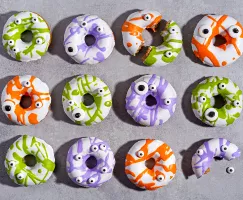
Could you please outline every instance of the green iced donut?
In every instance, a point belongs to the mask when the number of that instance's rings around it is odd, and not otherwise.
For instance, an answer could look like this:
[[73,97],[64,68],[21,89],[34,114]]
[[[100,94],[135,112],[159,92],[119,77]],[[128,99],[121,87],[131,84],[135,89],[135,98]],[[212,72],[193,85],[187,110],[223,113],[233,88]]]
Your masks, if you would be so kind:
[[[62,99],[64,111],[70,119],[76,123],[76,124],[89,126],[100,122],[104,120],[104,118],[108,115],[111,108],[112,102],[111,92],[106,84],[101,80],[97,77],[90,75],[84,74],[86,75],[81,75],[74,78],[69,82],[65,85],[62,96]],[[87,93],[93,97],[93,101],[91,105],[85,105],[84,101],[84,97]]]
[[[206,79],[197,85],[197,86],[192,92],[191,102],[193,111],[196,117],[206,124],[213,126],[226,126],[231,124],[239,117],[242,110],[242,92],[237,85],[228,78],[220,77],[214,76],[216,77],[211,77]],[[213,107],[212,98],[220,95],[224,100],[224,104],[221,108],[217,108]]]
[[[8,150],[4,164],[8,174],[11,179],[17,184],[25,186],[36,185],[44,183],[49,179],[53,172],[55,167],[55,162],[54,153],[52,147],[42,140],[38,138],[30,136],[23,135],[12,144]],[[36,164],[33,166],[28,166],[25,161],[25,157],[30,155],[34,156],[36,160]]]

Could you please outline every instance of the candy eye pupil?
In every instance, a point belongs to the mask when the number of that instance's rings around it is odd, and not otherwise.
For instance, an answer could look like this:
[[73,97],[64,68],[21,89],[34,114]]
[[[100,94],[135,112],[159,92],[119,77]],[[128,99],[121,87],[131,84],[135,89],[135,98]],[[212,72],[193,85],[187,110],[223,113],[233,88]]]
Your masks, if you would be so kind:
[[215,116],[215,112],[209,112],[208,116],[210,117],[214,117]]
[[75,116],[77,118],[78,118],[82,115],[80,113],[76,113]]
[[139,85],[138,89],[139,91],[143,91],[145,88],[145,86],[143,85]]
[[209,30],[208,29],[204,29],[203,32],[204,34],[208,34],[209,32]]
[[11,106],[5,106],[5,110],[7,111],[11,111]]
[[73,52],[73,48],[72,47],[68,47],[68,51],[71,52]]
[[235,33],[239,33],[239,29],[238,28],[234,28],[233,31]]

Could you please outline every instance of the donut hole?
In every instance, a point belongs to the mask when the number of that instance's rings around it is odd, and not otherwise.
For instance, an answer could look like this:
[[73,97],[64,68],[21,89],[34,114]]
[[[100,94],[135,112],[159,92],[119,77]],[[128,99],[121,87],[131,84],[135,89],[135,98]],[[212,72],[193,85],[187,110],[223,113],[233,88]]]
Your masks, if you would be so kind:
[[97,160],[94,156],[90,156],[85,162],[86,166],[90,169],[92,169],[97,166]]
[[24,162],[27,166],[32,167],[36,165],[37,161],[36,162],[36,157],[33,155],[26,155],[24,158]]
[[86,93],[83,97],[83,103],[85,106],[89,106],[93,104],[94,103],[94,99],[92,95],[88,93]]
[[96,39],[93,35],[89,34],[85,36],[85,42],[87,46],[91,46],[95,44],[96,40]]
[[213,96],[210,100],[210,103],[213,108],[215,108],[219,109],[223,107],[226,103],[225,99],[220,95],[215,95],[217,96]]
[[142,37],[143,37],[145,41],[144,42],[144,46],[157,46],[161,45],[162,41],[163,43],[163,39],[160,35],[160,31],[153,32],[153,31],[149,29],[145,29],[142,33]]
[[25,31],[21,33],[21,39],[23,42],[28,43],[32,41],[33,39],[33,35],[32,31],[28,30],[25,30]]
[[149,169],[153,169],[153,168],[155,165],[155,159],[153,158],[151,158],[145,161],[145,166]]
[[156,105],[157,105],[157,102],[156,98],[152,95],[148,95],[146,98],[146,105],[150,107]]
[[30,107],[32,103],[32,100],[30,96],[28,95],[23,95],[21,98],[20,102],[20,106],[24,109],[26,109]]
[[214,46],[218,47],[219,46],[226,44],[227,40],[225,39],[226,38],[221,35],[219,34],[215,36],[214,41]]

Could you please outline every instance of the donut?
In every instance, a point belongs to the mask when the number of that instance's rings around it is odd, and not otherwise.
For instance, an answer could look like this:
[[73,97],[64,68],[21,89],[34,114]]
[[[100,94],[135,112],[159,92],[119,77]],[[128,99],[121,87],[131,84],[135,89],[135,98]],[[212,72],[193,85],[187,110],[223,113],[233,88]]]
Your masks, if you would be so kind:
[[[231,17],[227,15],[206,15],[200,20],[195,28],[192,40],[192,49],[196,57],[198,57],[204,64],[216,67],[219,67],[229,65],[238,59],[242,55],[243,49],[243,27],[238,21]],[[216,45],[217,40],[221,42]]]
[[174,112],[176,107],[176,103],[177,95],[174,89],[170,83],[162,77],[154,74],[152,75],[146,75],[141,77],[132,83],[127,93],[126,100],[126,107],[127,111],[136,122],[144,126],[150,126],[161,125],[165,122],[172,116]]
[[240,157],[241,153],[238,147],[234,144],[227,140],[223,138],[216,138],[208,141],[201,145],[192,158],[192,168],[197,178],[199,178],[210,171],[210,166],[214,158],[218,158],[227,160],[229,161],[236,158]]
[[[51,102],[51,98],[47,84],[43,82],[38,78],[34,76],[30,75],[25,75],[23,76],[17,76],[10,80],[7,84],[3,90],[1,98],[2,108],[3,111],[10,120],[20,125],[32,125],[37,124],[47,116]],[[21,103],[23,99],[23,97],[27,97],[31,98],[31,104],[26,108],[22,107]]]
[[[125,172],[129,180],[137,186],[143,189],[150,190],[155,190],[162,187],[166,185],[174,178],[176,171],[176,161],[175,156],[171,148],[165,143],[159,140],[148,139],[144,140],[141,140],[135,143],[131,148],[128,153],[126,157],[125,164]],[[151,159],[155,160],[154,161],[154,165],[151,169],[146,166],[146,161]]]
[[[81,75],[74,78],[69,82],[67,82],[64,88],[62,95],[62,99],[63,107],[64,111],[69,118],[77,124],[82,125],[88,126],[99,123],[104,120],[107,115],[108,115],[112,105],[112,100],[111,93],[108,87],[102,80],[97,77],[90,75],[84,74],[86,75]],[[92,95],[94,102],[90,105],[85,105],[84,100],[84,96],[87,94]]]
[[169,21],[166,25],[166,26],[165,30],[161,32],[161,36],[163,37],[163,43],[159,46],[150,46],[145,54],[142,59],[143,59],[143,63],[148,66],[155,66],[157,67],[166,65],[173,62],[179,54],[181,50],[182,46],[182,34],[180,28],[177,24],[177,23],[173,21]]
[[[54,153],[52,147],[43,140],[33,136],[23,135],[14,142],[10,147],[7,152],[4,164],[7,172],[9,176],[16,184],[24,186],[38,185],[44,183],[49,179],[53,172],[55,168],[55,160]],[[26,156],[30,156],[30,155],[35,157],[36,164],[33,166],[29,166],[25,161]]]
[[[114,35],[111,29],[107,23],[96,15],[89,15],[85,15],[79,16],[73,19],[71,23],[67,27],[64,36],[64,45],[66,53],[75,61],[80,64],[96,64],[101,62],[108,58],[112,52],[115,45]],[[94,36],[95,40],[94,44],[88,45],[85,40],[85,36]]]
[[[4,26],[3,30],[2,39],[3,45],[9,55],[15,59],[19,61],[27,62],[36,60],[40,59],[47,51],[50,44],[51,40],[50,28],[46,22],[41,16],[37,14],[32,12],[27,11],[25,12],[20,12],[15,14],[9,18]],[[28,31],[30,35],[31,33],[30,41],[26,41],[26,35]]]
[[[76,143],[71,146],[68,152],[66,163],[66,169],[69,176],[72,181],[76,184],[83,187],[88,187],[95,188],[100,186],[111,179],[115,163],[114,155],[107,143],[95,137],[88,137],[79,139]],[[96,165],[92,168],[88,167],[86,163],[89,158],[93,157],[96,161]]]
[[[242,110],[242,92],[236,84],[227,78],[214,76],[206,79],[198,84],[192,91],[191,102],[193,111],[196,117],[205,123],[211,126],[215,126],[222,127],[227,126],[233,123],[236,119],[240,117],[240,114]],[[217,108],[213,106],[211,100],[220,95],[224,100],[224,104],[221,108]]]
[[162,18],[161,14],[159,12],[150,10],[141,10],[143,11],[138,11],[131,14],[128,17],[122,26],[122,32],[123,42],[124,46],[129,53],[134,56],[137,54],[144,44],[144,40],[142,34],[145,29],[151,29],[155,32],[157,30],[155,30]]

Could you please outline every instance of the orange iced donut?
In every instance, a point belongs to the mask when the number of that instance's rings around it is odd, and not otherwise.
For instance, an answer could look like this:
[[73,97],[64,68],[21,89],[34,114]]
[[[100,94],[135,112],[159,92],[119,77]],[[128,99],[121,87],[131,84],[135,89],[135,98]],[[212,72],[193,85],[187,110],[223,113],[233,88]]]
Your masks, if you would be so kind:
[[[34,76],[28,75],[22,76],[17,76],[8,82],[3,91],[1,96],[2,110],[10,120],[20,125],[26,125],[37,124],[44,119],[48,112],[50,107],[51,99],[48,86],[38,78]],[[30,105],[23,107],[22,100],[23,102],[23,97],[28,97],[30,100]]]
[[[148,190],[155,190],[162,187],[166,185],[174,178],[176,171],[176,161],[175,156],[171,148],[165,143],[159,140],[145,139],[147,140],[142,140],[135,143],[129,151],[126,157],[125,166],[125,172],[127,175],[128,179],[138,187]],[[150,160],[153,159],[155,164],[151,169],[146,166],[146,161]]]

